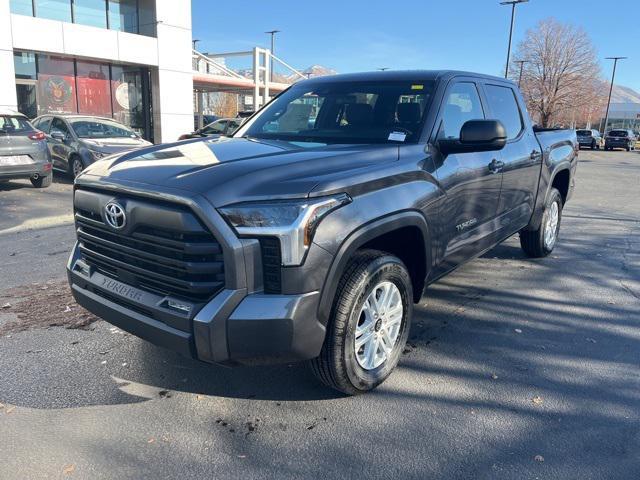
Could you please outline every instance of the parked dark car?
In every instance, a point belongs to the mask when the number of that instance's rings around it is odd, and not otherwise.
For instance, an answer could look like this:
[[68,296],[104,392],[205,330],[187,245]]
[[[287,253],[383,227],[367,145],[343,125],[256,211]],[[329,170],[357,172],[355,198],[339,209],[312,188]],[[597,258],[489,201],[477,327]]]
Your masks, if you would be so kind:
[[207,137],[213,135],[224,135],[228,136],[233,134],[240,126],[243,120],[236,118],[224,118],[222,119],[218,119],[202,128],[188,134],[184,134],[179,137],[179,140]]
[[10,110],[0,110],[0,182],[12,179],[28,178],[35,188],[44,188],[50,186],[52,182],[52,166],[44,134],[36,129],[28,120],[26,116]]
[[230,138],[197,139],[144,149],[95,163],[76,179],[74,203],[78,241],[68,262],[68,277],[75,300],[88,310],[128,332],[200,360],[234,365],[308,360],[312,370],[323,383],[351,395],[371,390],[385,380],[397,365],[409,336],[413,307],[428,285],[518,232],[523,251],[532,258],[550,255],[558,240],[562,210],[574,190],[578,148],[575,130],[534,131],[518,86],[502,78],[452,71],[411,71],[340,75],[299,81],[259,111]]
[[616,148],[624,149],[627,151],[635,150],[636,138],[633,131],[629,129],[613,129],[608,132],[605,137],[605,150],[612,150]]
[[590,150],[598,149],[602,146],[603,140],[601,135],[599,131],[594,129],[580,129],[576,131],[578,143],[581,148],[584,147],[592,149]]
[[80,115],[43,115],[33,121],[34,126],[46,134],[49,149],[54,169],[64,171],[74,178],[85,168],[96,161],[109,155],[151,145],[151,143],[143,139],[131,129],[117,122],[112,119]]
[[[197,114],[194,114],[194,130],[198,130],[200,125],[206,126],[207,125],[219,119],[220,117],[216,115],[200,114],[195,113]],[[202,123],[200,123],[200,116],[202,119]]]

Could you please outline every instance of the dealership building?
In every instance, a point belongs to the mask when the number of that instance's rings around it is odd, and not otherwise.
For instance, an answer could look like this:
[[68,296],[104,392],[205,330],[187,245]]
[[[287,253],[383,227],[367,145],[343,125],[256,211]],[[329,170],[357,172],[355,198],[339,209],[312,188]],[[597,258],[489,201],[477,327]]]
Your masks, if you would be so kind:
[[179,135],[193,129],[193,96],[191,0],[1,0],[0,5],[0,107],[18,110],[32,118],[45,113],[85,114],[112,118],[131,127],[146,138],[157,143],[176,140]]

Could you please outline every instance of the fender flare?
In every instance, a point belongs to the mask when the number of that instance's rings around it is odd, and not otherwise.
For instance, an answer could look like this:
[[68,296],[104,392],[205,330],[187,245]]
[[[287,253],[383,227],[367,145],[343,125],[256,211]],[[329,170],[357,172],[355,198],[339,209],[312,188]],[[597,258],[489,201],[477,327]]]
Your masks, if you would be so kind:
[[431,239],[427,222],[424,216],[417,211],[404,211],[375,219],[361,226],[347,237],[340,246],[332,262],[323,286],[318,307],[318,319],[324,326],[328,323],[334,299],[338,285],[348,262],[355,252],[366,243],[380,236],[405,227],[416,227],[421,231],[426,262],[425,269],[425,281],[430,269],[432,256],[431,251]]

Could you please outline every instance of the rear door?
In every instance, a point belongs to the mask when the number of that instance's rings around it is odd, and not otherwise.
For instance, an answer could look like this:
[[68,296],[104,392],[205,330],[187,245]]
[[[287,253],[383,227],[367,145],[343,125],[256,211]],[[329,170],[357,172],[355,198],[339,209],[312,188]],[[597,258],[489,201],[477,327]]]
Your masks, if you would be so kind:
[[524,106],[520,104],[518,95],[512,86],[508,84],[496,84],[486,81],[484,87],[491,118],[499,120],[503,123],[507,131],[508,140],[506,146],[500,153],[501,160],[503,165],[502,174],[502,185],[497,214],[500,229],[514,232],[527,225],[534,209],[542,159],[542,152],[528,120]]
[[[467,260],[492,245],[495,228],[494,224],[500,193],[502,175],[494,167],[499,159],[499,151],[452,154],[435,159],[436,175],[445,193],[440,213],[440,227],[443,244],[442,269],[446,271]],[[440,108],[436,141],[441,138],[458,139],[463,124],[468,121],[488,118],[476,83],[473,79],[467,80],[453,80],[449,85]]]

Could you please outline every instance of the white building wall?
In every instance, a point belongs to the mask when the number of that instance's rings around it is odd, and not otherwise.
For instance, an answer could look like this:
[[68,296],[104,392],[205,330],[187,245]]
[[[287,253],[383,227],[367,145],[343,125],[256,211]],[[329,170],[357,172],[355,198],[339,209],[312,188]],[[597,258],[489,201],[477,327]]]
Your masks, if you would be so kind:
[[0,108],[4,108],[17,109],[17,102],[15,82],[15,73],[13,59],[13,47],[11,23],[10,6],[8,1],[0,1]]
[[154,107],[154,125],[156,141],[169,142],[176,141],[180,135],[193,130],[193,91],[191,4],[190,0],[156,0],[156,10],[158,46],[158,68],[152,79],[152,91]]

